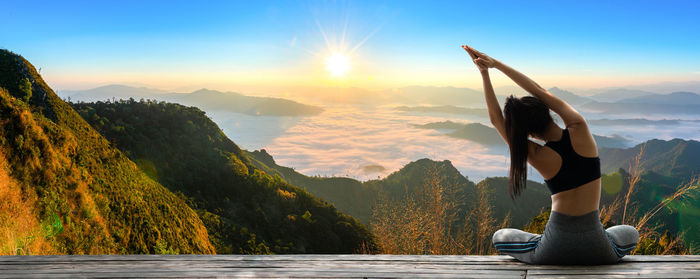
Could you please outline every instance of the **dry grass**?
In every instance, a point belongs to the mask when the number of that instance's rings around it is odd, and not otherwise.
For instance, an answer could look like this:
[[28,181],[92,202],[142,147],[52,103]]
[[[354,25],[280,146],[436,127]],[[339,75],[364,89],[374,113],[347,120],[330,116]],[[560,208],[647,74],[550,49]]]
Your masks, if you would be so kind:
[[662,234],[658,232],[662,229],[660,225],[649,226],[649,221],[653,219],[662,209],[667,208],[671,202],[690,198],[694,198],[700,186],[698,176],[694,177],[688,182],[676,188],[675,192],[665,198],[652,208],[639,217],[634,217],[638,215],[639,207],[635,206],[631,199],[637,188],[644,170],[641,166],[641,159],[644,154],[645,146],[640,147],[640,153],[632,160],[628,170],[629,174],[627,181],[629,186],[624,196],[619,195],[613,202],[601,208],[601,222],[608,225],[614,218],[615,213],[622,209],[622,215],[620,219],[620,224],[629,224],[634,226],[640,233],[639,246],[630,254],[658,254],[662,255],[671,254],[694,254],[694,247],[685,247],[683,243],[683,233],[673,236],[667,232]]
[[[373,207],[372,220],[370,227],[378,245],[380,253],[389,254],[491,254],[495,253],[490,241],[491,235],[498,229],[489,200],[488,185],[478,186],[478,202],[471,211],[466,214],[466,220],[459,220],[461,206],[464,201],[457,199],[456,188],[451,185],[444,185],[439,179],[437,170],[432,170],[422,184],[422,188],[415,192],[417,196],[406,194],[404,198],[396,200],[382,194]],[[502,226],[507,226],[510,218],[506,216]],[[455,232],[452,228],[459,227]]]
[[625,201],[623,209],[622,223],[626,223],[627,219],[626,218],[627,209],[629,205],[631,198],[635,191],[636,187],[639,182],[641,178],[642,169],[640,166],[641,159],[644,153],[645,148],[647,144],[645,144],[640,147],[640,151],[637,156],[636,155],[629,169],[629,173],[628,182],[629,187],[624,200]]
[[55,254],[55,250],[46,239],[34,211],[33,202],[35,198],[28,194],[23,194],[18,184],[9,176],[7,163],[3,154],[0,152],[0,202],[0,235],[0,255],[30,255]]
[[[391,254],[494,254],[495,250],[491,244],[490,237],[497,229],[509,226],[509,214],[499,225],[493,215],[492,205],[489,200],[488,184],[477,185],[478,197],[477,203],[467,215],[466,220],[457,232],[451,230],[457,223],[456,212],[463,201],[455,200],[454,189],[448,185],[442,185],[435,170],[430,173],[419,191],[415,191],[418,197],[407,194],[403,199],[393,199],[381,194],[373,209],[371,229],[376,238],[380,253]],[[606,225],[616,223],[634,225],[640,233],[640,243],[631,254],[693,254],[695,248],[683,246],[683,232],[674,236],[667,232],[659,233],[662,228],[658,225],[650,227],[649,222],[663,209],[668,207],[672,202],[694,197],[700,187],[699,177],[695,177],[688,182],[676,188],[675,192],[665,198],[654,207],[640,215],[639,208],[632,199],[638,188],[642,176],[641,160],[645,150],[643,145],[639,153],[633,160],[629,168],[628,187],[626,192],[620,193],[612,203],[602,206],[601,211],[601,222]]]

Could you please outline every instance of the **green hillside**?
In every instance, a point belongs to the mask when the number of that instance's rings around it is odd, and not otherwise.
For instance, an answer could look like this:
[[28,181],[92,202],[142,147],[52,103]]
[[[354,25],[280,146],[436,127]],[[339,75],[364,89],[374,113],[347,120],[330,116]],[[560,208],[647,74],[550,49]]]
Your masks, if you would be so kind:
[[667,141],[663,140],[654,139],[627,149],[611,148],[601,148],[600,153],[602,171],[606,173],[615,172],[619,168],[627,169],[634,158],[640,153],[640,149],[644,146],[644,152],[641,158],[640,167],[646,171],[653,171],[659,174],[677,177],[682,179],[694,174],[700,174],[700,142],[692,140],[675,139]]
[[[649,222],[650,227],[658,226],[657,231],[663,233],[667,230],[673,234],[683,232],[686,245],[694,244],[694,248],[700,241],[700,201],[697,197],[697,192],[691,192],[690,194],[675,200],[662,210]],[[629,207],[636,218],[649,211],[675,192],[678,188],[690,181],[690,176],[672,176],[662,175],[652,171],[648,171],[641,174],[641,178],[634,190]],[[601,205],[604,206],[611,203],[617,198],[626,194],[629,188],[629,174],[620,168],[617,172],[603,175],[603,190],[601,196]],[[610,225],[621,224],[622,210],[614,212]]]
[[[387,194],[395,199],[400,199],[407,194],[420,195],[416,190],[430,177],[430,170],[434,171],[445,185],[456,185],[471,194],[464,198],[461,211],[465,212],[478,202],[473,194],[476,188],[473,183],[464,177],[447,161],[440,162],[424,159],[409,163],[400,170],[384,179],[365,182],[344,178],[329,178],[309,177],[299,173],[290,168],[277,165],[272,157],[264,150],[247,153],[254,163],[267,172],[279,175],[284,179],[305,188],[313,194],[328,200],[340,209],[353,215],[368,224],[371,220],[372,206],[381,192]],[[659,157],[665,158],[669,156],[664,148],[648,148],[644,162],[657,162],[657,164],[646,163],[648,167],[659,170],[670,169],[679,175],[664,175],[651,171],[644,172],[640,181],[631,199],[630,207],[639,208],[635,213],[638,218],[671,194],[693,175],[692,169],[698,166],[687,163],[685,152],[693,152],[687,146],[693,146],[695,141],[686,141],[674,140],[678,146],[666,148],[672,150],[684,149],[678,154],[674,168],[668,168]],[[488,201],[493,207],[493,213],[497,223],[501,223],[506,215],[510,216],[510,227],[523,227],[542,211],[548,212],[551,202],[550,193],[543,184],[528,181],[527,190],[515,200],[511,200],[508,193],[507,178],[503,177],[485,178],[478,184],[488,191]],[[700,238],[700,212],[697,199],[684,199],[683,201],[671,203],[670,208],[662,211],[651,220],[651,225],[663,225],[657,229],[662,233],[667,230],[672,233],[686,231],[686,243],[697,243]],[[601,154],[604,165],[617,164],[617,171],[603,176],[602,184],[601,207],[611,203],[628,189],[628,173],[618,169],[636,153],[632,147],[631,152],[620,149],[605,149]],[[620,224],[621,212],[617,213],[608,225]],[[609,157],[610,153],[627,156],[620,158]],[[653,147],[657,140],[651,140],[648,145]]]
[[484,125],[479,123],[471,123],[463,125],[461,128],[447,134],[452,137],[467,139],[471,141],[479,143],[485,145],[505,145],[505,143],[501,137],[495,129]]
[[[138,167],[85,122],[70,106],[61,100],[41,78],[34,67],[22,57],[5,50],[0,50],[0,154],[0,165],[4,165],[11,180],[9,189],[21,188],[21,194],[7,195],[14,198],[9,204],[25,204],[33,209],[20,215],[37,221],[35,233],[15,230],[11,233],[28,234],[21,239],[2,238],[2,254],[29,253],[24,247],[30,247],[37,242],[45,242],[52,250],[32,251],[32,253],[90,254],[123,253],[214,253],[206,228],[195,212],[180,198],[141,172]],[[8,220],[2,220],[0,229],[7,231],[16,227]]]
[[526,185],[527,187],[520,196],[516,197],[514,200],[510,198],[508,181],[508,177],[489,177],[478,183],[485,184],[491,192],[489,201],[493,206],[494,216],[499,221],[504,219],[508,213],[511,219],[511,226],[519,228],[528,223],[531,219],[539,214],[541,210],[545,210],[551,206],[551,198],[549,190],[542,184],[528,180]]
[[135,162],[151,177],[170,189],[184,194],[206,225],[217,253],[352,253],[357,251],[365,244],[372,248],[372,238],[367,228],[352,217],[339,212],[335,207],[288,183],[279,176],[261,171],[261,167],[253,164],[238,146],[223,134],[216,124],[197,108],[156,101],[135,101],[131,99],[126,101],[87,103],[74,103],[74,108],[96,129]]
[[[290,168],[277,165],[272,157],[264,150],[247,153],[254,163],[267,172],[278,174],[284,179],[305,188],[314,195],[324,198],[342,210],[369,224],[371,220],[372,207],[379,196],[383,194],[393,199],[400,199],[405,198],[406,194],[421,196],[420,190],[423,184],[434,175],[439,179],[439,183],[448,189],[452,189],[456,195],[453,200],[459,200],[462,214],[471,210],[477,202],[476,184],[460,174],[458,170],[448,161],[439,162],[426,159],[417,160],[406,165],[398,171],[381,180],[372,180],[363,183],[354,179],[344,178],[330,178],[310,177],[299,173]],[[528,190],[521,196],[514,201],[509,197],[507,179],[506,178],[487,178],[479,183],[486,185],[489,201],[493,206],[494,217],[500,222],[509,214],[513,225],[518,227],[528,223],[531,219],[539,214],[540,210],[551,205],[551,199],[548,191],[544,185],[528,180]]]
[[313,195],[329,201],[340,210],[361,220],[363,223],[368,224],[371,216],[371,207],[376,197],[376,188],[366,186],[361,182],[354,179],[342,177],[311,177],[298,173],[291,168],[277,165],[272,156],[271,157],[264,149],[252,152],[244,151],[251,160],[254,165],[267,173],[271,175],[278,175],[291,184],[303,187]]

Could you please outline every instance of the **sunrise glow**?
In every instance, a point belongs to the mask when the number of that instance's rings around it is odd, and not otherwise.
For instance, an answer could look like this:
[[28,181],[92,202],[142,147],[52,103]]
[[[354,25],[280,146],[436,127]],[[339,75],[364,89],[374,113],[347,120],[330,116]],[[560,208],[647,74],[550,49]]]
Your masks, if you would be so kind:
[[348,57],[340,53],[334,53],[326,58],[326,69],[335,77],[342,77],[350,68],[350,62]]

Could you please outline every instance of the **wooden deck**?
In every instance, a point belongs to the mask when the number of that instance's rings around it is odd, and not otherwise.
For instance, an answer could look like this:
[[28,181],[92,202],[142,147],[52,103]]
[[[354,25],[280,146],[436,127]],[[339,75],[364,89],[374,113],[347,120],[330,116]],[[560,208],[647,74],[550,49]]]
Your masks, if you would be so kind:
[[109,255],[105,256],[0,256],[0,278],[91,278],[95,277],[108,278],[158,277],[235,278],[700,278],[700,256],[626,256],[621,264],[602,266],[551,266],[525,265],[507,256],[426,256],[394,255],[284,255],[262,256],[232,255]]

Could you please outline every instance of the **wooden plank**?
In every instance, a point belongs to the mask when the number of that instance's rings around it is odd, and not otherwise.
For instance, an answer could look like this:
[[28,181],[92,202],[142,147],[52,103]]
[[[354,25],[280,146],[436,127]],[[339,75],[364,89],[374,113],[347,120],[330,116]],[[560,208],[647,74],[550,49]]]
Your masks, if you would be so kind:
[[219,265],[197,265],[179,264],[175,265],[161,264],[137,265],[114,264],[100,265],[96,264],[86,265],[77,264],[63,265],[55,264],[57,265],[16,265],[4,267],[0,270],[25,270],[29,268],[36,270],[47,270],[66,269],[79,268],[83,269],[102,268],[111,268],[115,269],[128,268],[132,269],[139,268],[162,268],[177,269],[182,267],[193,268],[227,269],[240,268],[266,268],[270,269],[293,268],[315,268],[319,269],[332,268],[339,268],[351,266],[356,269],[378,269],[382,268],[405,269],[440,269],[463,270],[481,270],[485,269],[496,270],[524,270],[527,268],[514,266],[469,265],[390,265],[392,264],[358,266],[359,265],[313,265],[305,264],[273,265],[249,265],[241,264]]
[[681,273],[685,274],[690,273],[694,273],[698,274],[700,270],[694,269],[660,269],[649,268],[645,269],[611,269],[607,270],[587,269],[580,269],[558,270],[527,270],[528,276],[535,275],[563,275],[567,274],[586,275],[594,275],[623,274],[661,274],[659,273],[668,274],[677,274]]
[[[30,259],[33,261],[65,261],[100,260],[151,261],[176,260],[201,261],[220,260],[245,260],[256,261],[279,260],[296,260],[329,261],[345,260],[360,261],[437,261],[472,262],[482,261],[491,262],[518,262],[510,256],[483,256],[461,255],[345,255],[94,255],[90,256],[86,255],[60,255],[58,256],[0,256],[0,262],[13,261],[26,261]],[[636,261],[651,262],[662,261],[660,262],[675,261],[700,261],[700,255],[675,255],[653,256],[644,256],[632,255],[623,258],[623,262]]]
[[631,255],[623,257],[623,261],[628,262],[656,262],[683,261],[700,261],[700,255]]
[[134,271],[138,270],[144,272],[171,272],[194,271],[236,272],[242,270],[259,270],[282,271],[322,271],[337,272],[341,273],[346,272],[362,272],[366,273],[387,272],[396,272],[409,271],[413,273],[443,273],[452,274],[468,272],[474,274],[491,273],[495,272],[502,273],[521,273],[526,269],[512,270],[505,269],[501,270],[479,269],[461,270],[442,268],[441,269],[416,267],[411,268],[379,267],[368,269],[359,269],[351,266],[333,267],[320,268],[315,266],[276,268],[253,268],[249,267],[231,268],[208,268],[181,266],[171,268],[153,267],[141,267],[135,266],[120,268],[102,267],[96,266],[89,268],[78,266],[77,267],[45,269],[23,269],[3,270],[3,273],[13,273],[17,274],[26,273],[70,273],[78,271],[83,272],[96,272],[114,270],[122,270],[126,269]]
[[545,278],[550,279],[570,279],[588,279],[611,278],[672,278],[699,278],[697,273],[676,273],[678,274],[670,273],[660,273],[658,274],[616,274],[594,275],[580,275],[574,274],[552,275],[528,275],[524,278],[541,279]]
[[228,277],[251,278],[366,278],[406,277],[425,278],[614,278],[620,277],[643,278],[700,278],[700,256],[628,256],[620,264],[597,266],[566,266],[526,265],[508,256],[430,256],[408,255],[271,255],[259,256],[237,255],[101,255],[97,256],[8,256],[0,257],[0,278],[21,277],[25,278],[140,277]]
[[[308,266],[318,267],[351,266],[358,268],[395,267],[410,268],[416,266],[427,268],[478,269],[570,269],[583,268],[579,266],[559,266],[537,265],[527,265],[520,263],[462,262],[409,262],[405,261],[399,262],[381,261],[377,262],[353,261],[259,261],[222,261],[150,261],[139,262],[129,261],[86,261],[78,262],[74,261],[60,262],[7,262],[0,265],[0,269],[23,269],[29,266],[36,268],[47,268],[73,266],[81,266],[85,267],[96,266],[109,266],[114,268],[144,266],[178,266],[203,267],[243,267],[274,268]],[[662,269],[675,268],[691,268],[700,269],[700,262],[626,262],[614,265],[592,266],[585,268],[595,268],[603,270],[612,269],[636,269],[648,267],[653,267]]]
[[303,260],[322,261],[348,260],[357,261],[444,261],[467,262],[485,261],[488,262],[519,262],[512,257],[508,256],[461,256],[403,255],[96,255],[92,256],[80,255],[60,256],[0,256],[0,262],[11,261],[26,261],[30,259],[36,261],[53,261],[60,260],[79,261],[87,259],[92,260],[107,260],[112,261],[116,260],[135,261],[152,261],[175,260],[207,261],[212,260],[244,260],[257,261],[280,260],[292,260],[299,261]]
[[524,278],[526,271],[496,271],[484,270],[480,272],[440,272],[420,270],[368,270],[346,269],[317,270],[315,269],[286,269],[280,270],[253,269],[222,270],[187,270],[171,272],[164,272],[160,270],[126,270],[122,271],[112,270],[88,271],[74,270],[70,272],[54,272],[56,271],[42,272],[12,273],[2,273],[1,277],[24,277],[27,275],[41,275],[48,277],[68,275],[95,277],[167,277],[190,276],[188,274],[195,276],[262,277],[305,277],[309,278],[324,277],[417,277],[428,278],[432,277],[453,278]]
[[389,262],[385,261],[372,263],[368,262],[342,261],[323,262],[293,261],[214,261],[210,262],[178,261],[166,261],[158,262],[154,261],[142,262],[114,261],[87,261],[83,262],[52,262],[22,263],[16,262],[0,265],[0,269],[6,270],[19,269],[26,269],[29,265],[34,269],[44,269],[81,267],[85,268],[98,267],[123,268],[151,267],[176,268],[180,266],[203,268],[240,268],[245,267],[254,268],[282,268],[305,267],[328,268],[350,266],[360,269],[369,268],[407,268],[452,269],[466,270],[473,269],[524,269],[536,270],[540,269],[555,270],[565,270],[587,268],[601,270],[634,269],[650,268],[661,269],[700,269],[700,262],[657,262],[653,263],[637,262],[631,262],[614,265],[592,266],[558,266],[511,264],[491,264],[482,262],[470,263],[461,262],[457,263],[448,262],[444,263],[430,262]]
[[[501,274],[474,275],[466,274],[457,275],[451,274],[424,274],[402,273],[369,274],[347,273],[292,273],[288,274],[273,272],[257,272],[230,274],[231,273],[217,273],[213,272],[197,273],[159,274],[140,273],[128,272],[119,272],[117,273],[70,274],[59,274],[51,275],[51,278],[489,278],[494,279],[525,278],[524,275],[513,276]],[[22,278],[47,278],[46,274],[33,274],[31,275],[22,275]],[[0,278],[18,278],[15,276],[9,276],[0,274]]]

